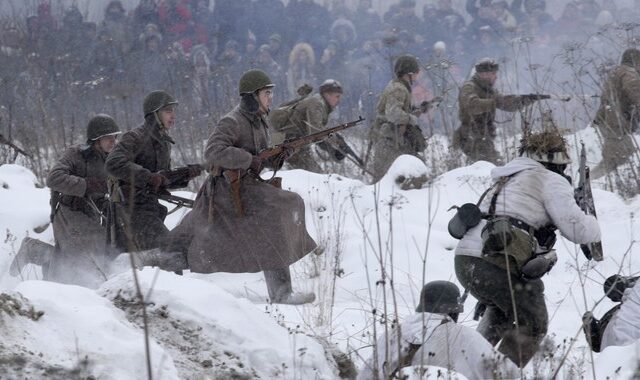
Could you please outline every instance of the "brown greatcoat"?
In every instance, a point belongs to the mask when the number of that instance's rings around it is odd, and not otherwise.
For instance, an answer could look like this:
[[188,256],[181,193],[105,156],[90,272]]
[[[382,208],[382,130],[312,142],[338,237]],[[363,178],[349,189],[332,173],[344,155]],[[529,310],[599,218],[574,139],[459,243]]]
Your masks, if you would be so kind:
[[610,73],[604,86],[599,109],[596,114],[595,123],[603,138],[602,161],[593,171],[595,176],[599,176],[613,169],[626,161],[628,157],[632,155],[635,150],[631,135],[640,120],[640,73],[629,63],[624,63],[613,69]]
[[460,90],[458,98],[459,102],[459,117],[461,125],[454,133],[452,144],[454,148],[462,150],[471,161],[485,160],[494,163],[498,163],[500,157],[494,146],[494,139],[496,135],[496,129],[494,123],[496,109],[513,112],[533,102],[533,101],[517,95],[501,95],[491,84],[475,75],[472,79],[464,83]]
[[169,170],[172,139],[167,135],[160,132],[160,126],[155,122],[147,122],[142,125],[123,134],[115,148],[108,156],[106,162],[106,168],[109,174],[116,178],[122,195],[116,211],[119,222],[125,226],[124,231],[119,231],[118,242],[118,247],[126,251],[135,250],[143,250],[159,247],[169,231],[163,223],[167,213],[167,208],[159,203],[157,194],[152,191],[148,184],[151,174],[163,170]]
[[47,176],[46,183],[51,190],[62,194],[53,219],[53,229],[57,248],[48,268],[45,272],[45,278],[52,281],[94,287],[106,280],[105,270],[108,259],[106,247],[106,229],[100,224],[100,215],[89,204],[89,199],[101,210],[105,210],[105,192],[91,193],[87,194],[87,179],[92,178],[98,181],[104,181],[105,190],[107,176],[104,166],[105,154],[90,146],[69,148],[51,170]]
[[[298,194],[280,189],[257,179],[252,174],[245,174],[241,181],[240,195],[245,216],[240,216],[234,205],[229,184],[223,176],[216,176],[214,170],[200,190],[193,209],[172,232],[172,236],[191,235],[192,239],[187,244],[188,261],[191,271],[201,273],[224,272],[253,272],[286,268],[314,249],[316,244],[306,231],[304,202]],[[205,151],[206,164],[216,168],[245,170],[249,168],[253,156],[270,145],[269,128],[265,119],[246,110],[240,105],[222,118],[218,123],[209,137]]]

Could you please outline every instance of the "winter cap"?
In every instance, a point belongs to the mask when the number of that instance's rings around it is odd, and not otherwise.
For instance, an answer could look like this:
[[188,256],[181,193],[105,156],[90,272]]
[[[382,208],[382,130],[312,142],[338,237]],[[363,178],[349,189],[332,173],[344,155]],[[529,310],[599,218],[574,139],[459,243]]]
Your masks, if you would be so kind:
[[477,73],[488,72],[497,72],[499,69],[499,64],[494,59],[490,58],[483,58],[476,63],[475,68],[475,69]]
[[334,79],[327,79],[320,85],[319,90],[320,93],[332,92],[335,93],[343,93],[343,89],[341,83],[338,81]]

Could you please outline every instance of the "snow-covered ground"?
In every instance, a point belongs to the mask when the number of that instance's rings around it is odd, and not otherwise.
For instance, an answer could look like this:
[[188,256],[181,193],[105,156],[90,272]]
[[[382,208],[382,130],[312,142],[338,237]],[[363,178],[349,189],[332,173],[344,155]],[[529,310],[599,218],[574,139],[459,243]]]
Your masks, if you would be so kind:
[[[245,378],[330,379],[339,376],[334,359],[326,350],[333,343],[359,366],[371,353],[374,325],[379,334],[386,318],[402,320],[413,313],[422,284],[432,280],[456,280],[453,267],[453,251],[457,241],[447,234],[447,223],[452,215],[451,206],[476,201],[489,182],[490,163],[480,162],[444,173],[418,189],[403,190],[397,179],[431,174],[415,157],[401,156],[380,183],[374,186],[336,175],[320,175],[298,170],[282,171],[283,187],[299,193],[306,201],[308,230],[325,251],[319,255],[310,255],[293,266],[294,288],[315,291],[319,298],[313,304],[298,307],[266,304],[266,288],[261,274],[175,274],[148,269],[138,272],[143,292],[147,296],[153,368],[158,378]],[[5,165],[0,166],[0,229],[5,236],[0,243],[0,290],[6,294],[0,301],[0,364],[0,379],[6,369],[15,375],[26,358],[28,371],[48,371],[53,374],[85,371],[99,378],[132,379],[144,377],[145,361],[141,311],[136,305],[131,272],[117,274],[97,290],[37,281],[41,274],[35,266],[26,269],[21,280],[8,276],[9,264],[24,235],[52,242],[51,227],[38,234],[34,229],[48,223],[48,189],[36,187],[35,177],[21,166]],[[548,378],[563,361],[558,378],[629,378],[637,367],[640,345],[612,348],[591,356],[580,328],[582,313],[593,308],[597,318],[614,305],[602,293],[602,281],[612,273],[637,274],[640,270],[639,248],[633,243],[638,238],[635,217],[640,211],[640,196],[627,201],[615,194],[600,189],[603,183],[594,183],[594,195],[603,236],[605,260],[599,264],[587,262],[578,247],[561,238],[556,245],[559,261],[551,273],[544,277],[550,324],[545,356],[536,357],[525,369],[524,376]],[[472,317],[475,300],[469,296],[459,322],[475,328]],[[567,138],[572,144],[583,140],[590,146],[597,146],[591,129]],[[168,217],[167,225],[172,228],[182,215],[180,211]],[[600,159],[598,150],[588,151],[591,166]],[[578,167],[572,167],[574,179]]]

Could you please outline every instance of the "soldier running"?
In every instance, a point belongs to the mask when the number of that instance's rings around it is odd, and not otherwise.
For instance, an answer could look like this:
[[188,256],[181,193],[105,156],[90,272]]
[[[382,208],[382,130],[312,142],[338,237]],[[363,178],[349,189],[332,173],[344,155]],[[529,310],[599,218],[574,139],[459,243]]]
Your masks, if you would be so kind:
[[44,279],[57,282],[74,284],[91,287],[96,287],[106,280],[107,267],[112,257],[106,246],[105,216],[107,208],[107,173],[104,165],[107,154],[111,152],[116,144],[116,136],[121,132],[115,121],[108,115],[100,114],[90,119],[87,126],[86,145],[70,147],[50,171],[46,181],[52,195],[51,203],[52,209],[51,216],[55,241],[55,250],[47,244],[31,238],[25,238],[17,255],[11,265],[11,274],[17,276],[26,264],[31,263],[43,266]]
[[238,273],[264,271],[270,301],[274,303],[301,304],[312,302],[316,298],[313,293],[293,292],[289,266],[315,249],[316,244],[306,231],[304,202],[298,194],[283,190],[276,183],[263,180],[258,176],[264,166],[279,168],[283,160],[294,152],[288,152],[272,161],[263,161],[258,154],[270,145],[270,128],[266,118],[272,102],[274,84],[265,72],[253,69],[244,73],[239,82],[240,104],[220,119],[209,137],[205,150],[205,161],[212,171],[199,192],[193,209],[171,233],[187,254],[190,271],[200,273],[227,272]]
[[164,91],[153,91],[145,97],[143,104],[144,124],[124,134],[120,142],[107,158],[106,168],[110,175],[116,178],[118,186],[112,197],[113,202],[117,202],[116,221],[122,228],[118,233],[116,244],[122,250],[128,252],[153,249],[164,245],[168,230],[164,224],[168,209],[159,203],[158,191],[174,188],[186,187],[190,179],[197,177],[201,172],[200,168],[192,167],[187,179],[180,183],[171,183],[162,173],[171,169],[171,146],[175,143],[169,134],[170,129],[174,126],[176,118],[175,108],[178,103],[171,95]]

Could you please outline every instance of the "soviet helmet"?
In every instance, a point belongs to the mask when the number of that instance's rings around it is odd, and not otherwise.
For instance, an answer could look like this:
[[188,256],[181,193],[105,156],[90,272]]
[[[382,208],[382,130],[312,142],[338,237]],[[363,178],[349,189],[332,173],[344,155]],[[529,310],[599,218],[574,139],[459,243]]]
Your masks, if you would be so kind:
[[420,71],[420,67],[418,61],[415,56],[409,55],[403,55],[398,57],[395,63],[394,68],[394,72],[397,77],[401,77],[406,74],[413,73],[417,73]]
[[498,62],[491,58],[483,58],[478,61],[475,65],[475,70],[477,73],[488,72],[496,72],[499,70],[499,66]]
[[343,89],[341,83],[338,81],[334,79],[327,79],[320,85],[319,89],[320,93],[332,92],[335,93],[343,93]]
[[554,129],[530,134],[522,138],[520,142],[519,152],[520,156],[528,157],[539,162],[560,165],[565,165],[572,162],[568,154],[565,138],[556,130]]
[[273,87],[275,86],[269,77],[264,71],[257,69],[252,69],[245,72],[241,77],[239,81],[239,93],[240,95],[254,92],[263,88],[268,87]]
[[98,114],[90,119],[88,123],[86,132],[87,138],[87,142],[92,142],[97,140],[102,137],[112,135],[121,134],[120,130],[115,121],[111,116],[104,114]]
[[161,90],[157,90],[151,92],[145,96],[143,103],[143,112],[145,117],[152,113],[156,112],[165,107],[179,104],[172,96],[165,91]]
[[447,281],[432,281],[423,286],[421,293],[419,304],[416,309],[416,312],[426,312],[442,314],[456,313],[460,313],[464,311],[464,306],[461,300],[460,292],[457,286],[451,282]]

